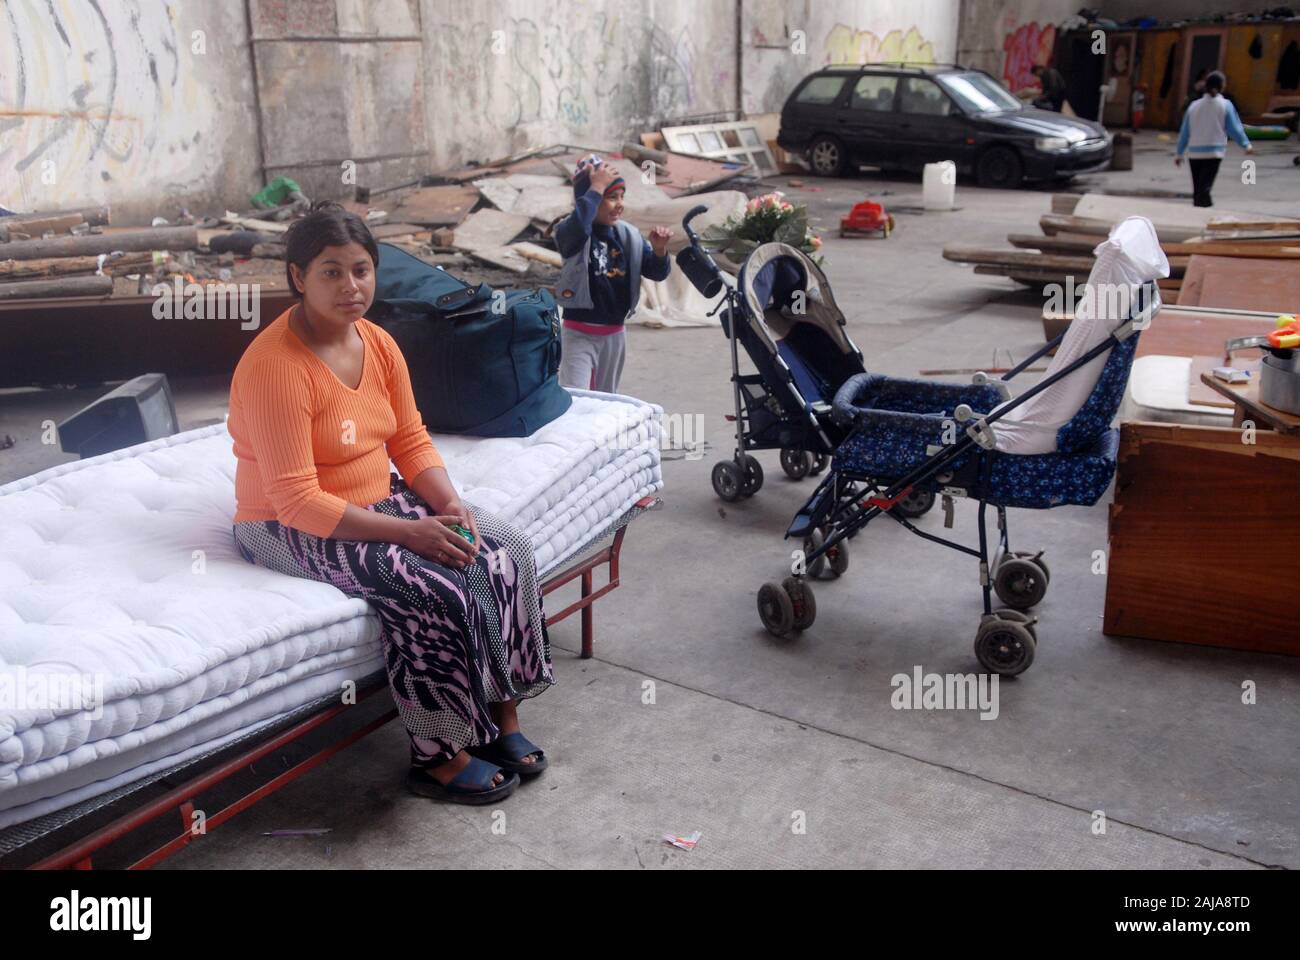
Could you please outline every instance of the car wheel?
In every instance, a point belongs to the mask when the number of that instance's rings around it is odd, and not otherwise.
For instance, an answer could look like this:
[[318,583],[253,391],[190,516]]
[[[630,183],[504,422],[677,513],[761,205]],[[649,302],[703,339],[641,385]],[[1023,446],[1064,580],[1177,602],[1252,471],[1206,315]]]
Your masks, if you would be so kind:
[[836,177],[842,176],[847,164],[846,150],[842,142],[833,136],[819,136],[811,143],[808,156],[812,171],[819,176]]
[[976,170],[977,182],[983,187],[1010,189],[1020,186],[1023,174],[1023,168],[1020,158],[1012,148],[1004,146],[995,146],[986,150],[979,158]]

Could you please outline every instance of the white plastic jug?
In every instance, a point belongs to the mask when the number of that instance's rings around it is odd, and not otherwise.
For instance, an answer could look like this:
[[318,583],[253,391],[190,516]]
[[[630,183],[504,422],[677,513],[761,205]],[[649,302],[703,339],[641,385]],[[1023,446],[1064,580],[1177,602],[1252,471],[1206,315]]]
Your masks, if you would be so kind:
[[923,174],[923,209],[928,210],[953,210],[955,200],[956,166],[951,160],[925,164]]

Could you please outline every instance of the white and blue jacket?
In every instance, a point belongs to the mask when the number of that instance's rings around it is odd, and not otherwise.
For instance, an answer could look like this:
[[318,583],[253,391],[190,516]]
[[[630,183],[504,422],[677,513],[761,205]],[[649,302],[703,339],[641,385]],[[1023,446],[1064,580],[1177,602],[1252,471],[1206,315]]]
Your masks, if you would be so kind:
[[1208,93],[1190,104],[1183,118],[1175,154],[1180,157],[1187,153],[1193,159],[1203,159],[1224,158],[1227,139],[1231,138],[1244,149],[1251,145],[1233,103],[1221,95]]

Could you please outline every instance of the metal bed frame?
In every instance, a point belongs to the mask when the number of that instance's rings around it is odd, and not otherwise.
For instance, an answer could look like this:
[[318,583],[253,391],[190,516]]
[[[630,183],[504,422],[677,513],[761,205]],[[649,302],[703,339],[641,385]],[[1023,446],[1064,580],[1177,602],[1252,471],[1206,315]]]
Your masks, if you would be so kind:
[[[196,806],[196,798],[359,706],[389,688],[382,669],[359,681],[356,703],[344,704],[336,692],[297,708],[278,720],[215,750],[61,810],[0,830],[0,869],[94,869],[96,855],[168,814],[179,814],[181,831],[126,865],[128,869],[147,869],[206,835],[211,830],[325,762],[329,758],[398,717],[395,707],[388,709],[325,744],[279,774],[216,811]],[[580,598],[545,620],[549,627],[581,611],[581,659],[592,658],[594,641],[593,603],[620,586],[620,554],[627,527],[636,517],[663,504],[657,496],[645,496],[619,518],[613,526],[540,586],[543,597],[580,577]],[[135,796],[155,783],[171,786],[161,796],[140,803]],[[608,583],[594,587],[594,571],[607,564]],[[195,811],[203,809],[203,831],[193,830]]]

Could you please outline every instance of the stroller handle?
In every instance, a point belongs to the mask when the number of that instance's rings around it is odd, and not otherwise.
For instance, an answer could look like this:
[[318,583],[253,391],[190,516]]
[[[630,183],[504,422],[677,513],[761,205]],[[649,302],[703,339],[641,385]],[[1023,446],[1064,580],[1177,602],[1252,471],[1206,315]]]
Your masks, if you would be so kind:
[[682,223],[684,231],[692,244],[697,244],[699,240],[698,236],[690,226],[690,221],[709,210],[708,205],[701,204],[692,208],[684,217]]

